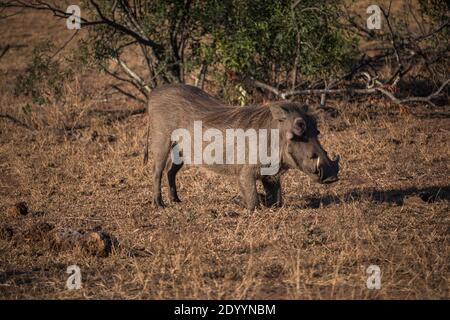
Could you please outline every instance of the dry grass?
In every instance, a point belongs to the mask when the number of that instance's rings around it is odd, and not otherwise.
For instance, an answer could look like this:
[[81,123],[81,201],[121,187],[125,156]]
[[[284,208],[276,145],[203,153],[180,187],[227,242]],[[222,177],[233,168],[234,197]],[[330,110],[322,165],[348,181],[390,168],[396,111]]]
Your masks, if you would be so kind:
[[[145,122],[141,115],[123,121],[108,123],[99,117],[91,121],[91,128],[68,133],[48,129],[86,119],[86,111],[95,105],[94,99],[79,97],[76,83],[68,85],[69,102],[64,106],[34,106],[28,115],[19,110],[23,102],[11,95],[11,77],[24,67],[29,51],[25,47],[22,55],[6,55],[0,64],[2,93],[0,101],[0,111],[12,114],[26,122],[39,125],[42,130],[30,131],[0,118],[0,226],[22,231],[38,221],[47,221],[59,226],[88,229],[100,226],[117,237],[121,245],[109,257],[90,256],[79,250],[50,250],[39,242],[0,239],[0,298],[12,299],[41,298],[141,298],[286,299],[449,298],[449,237],[450,223],[449,146],[450,116],[448,109],[434,110],[419,105],[405,116],[394,106],[376,100],[360,103],[330,103],[342,112],[338,118],[322,121],[323,143],[329,151],[342,155],[341,182],[327,187],[313,184],[299,171],[291,171],[283,181],[285,206],[279,210],[263,209],[250,213],[232,203],[231,198],[238,193],[233,179],[205,173],[194,167],[182,171],[178,178],[182,202],[159,212],[151,207],[151,166],[143,167],[142,160]],[[74,263],[81,267],[84,288],[73,291],[66,290],[66,267]],[[6,216],[7,209],[19,201],[26,201],[32,212],[43,211],[44,215],[13,218]],[[382,274],[381,290],[368,290],[366,268],[373,263],[381,267]],[[16,35],[8,35],[8,39],[21,41],[22,24],[17,22]],[[93,91],[104,84],[102,77],[91,76],[96,80]],[[0,30],[4,35],[9,26],[0,24]]]

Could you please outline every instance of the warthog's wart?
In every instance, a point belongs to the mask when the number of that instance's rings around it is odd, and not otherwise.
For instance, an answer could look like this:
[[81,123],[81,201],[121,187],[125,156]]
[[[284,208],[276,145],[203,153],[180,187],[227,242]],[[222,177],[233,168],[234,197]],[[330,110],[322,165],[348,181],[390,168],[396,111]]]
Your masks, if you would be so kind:
[[[184,128],[180,128],[173,131],[171,137],[171,141],[175,143],[175,147],[172,149],[171,158],[174,164],[205,164],[209,165],[220,164],[251,164],[255,165],[259,163],[263,166],[260,169],[261,175],[275,175],[279,170],[279,129],[259,129],[258,132],[253,128],[245,129],[225,129],[225,138],[222,130],[214,128],[210,128],[203,132],[203,128],[202,121],[194,121],[193,126],[193,139],[189,130]],[[203,147],[204,142],[209,142],[209,144]]]

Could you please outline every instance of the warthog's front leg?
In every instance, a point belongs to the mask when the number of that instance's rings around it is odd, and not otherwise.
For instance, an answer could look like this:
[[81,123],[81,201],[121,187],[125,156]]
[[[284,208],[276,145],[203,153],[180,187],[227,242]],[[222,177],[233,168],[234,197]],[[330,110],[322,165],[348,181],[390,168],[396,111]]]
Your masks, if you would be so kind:
[[263,186],[265,190],[266,195],[265,196],[265,205],[268,207],[276,206],[277,207],[281,207],[282,205],[282,197],[281,182],[279,177],[266,176],[262,178],[262,180]]
[[258,205],[258,197],[256,185],[256,178],[254,172],[251,167],[244,167],[241,171],[238,178],[241,195],[247,209],[251,210],[255,210]]

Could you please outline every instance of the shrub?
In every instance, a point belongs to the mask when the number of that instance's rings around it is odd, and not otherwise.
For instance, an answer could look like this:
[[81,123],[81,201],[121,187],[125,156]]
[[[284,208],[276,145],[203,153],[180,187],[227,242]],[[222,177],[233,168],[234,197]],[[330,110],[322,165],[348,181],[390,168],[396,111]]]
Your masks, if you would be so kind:
[[62,69],[59,62],[55,60],[53,56],[50,53],[54,47],[50,42],[44,42],[34,48],[31,61],[27,66],[24,72],[18,75],[15,86],[15,93],[17,96],[21,95],[28,96],[32,98],[33,103],[42,104],[49,103],[51,100],[56,101],[62,100],[63,96],[64,81],[71,75],[71,71]]

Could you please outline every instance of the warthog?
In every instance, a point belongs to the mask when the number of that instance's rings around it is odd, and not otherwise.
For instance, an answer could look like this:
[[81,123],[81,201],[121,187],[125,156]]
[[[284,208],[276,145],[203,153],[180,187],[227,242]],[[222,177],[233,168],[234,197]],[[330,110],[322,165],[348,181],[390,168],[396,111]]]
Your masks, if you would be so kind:
[[198,88],[187,85],[168,85],[157,88],[150,94],[149,103],[147,140],[144,158],[144,164],[148,159],[148,140],[151,135],[150,153],[154,160],[153,169],[153,205],[157,207],[164,207],[161,191],[161,181],[164,170],[166,170],[169,188],[170,201],[177,202],[181,201],[177,194],[176,175],[183,165],[183,161],[174,161],[173,153],[176,149],[183,157],[183,150],[179,150],[180,143],[173,141],[172,135],[175,130],[182,128],[186,131],[193,133],[194,121],[202,121],[203,126],[224,132],[228,129],[252,129],[256,130],[265,129],[269,132],[275,131],[279,142],[278,154],[279,168],[274,175],[262,175],[260,169],[264,166],[260,163],[222,164],[200,164],[215,172],[236,176],[240,188],[241,198],[248,209],[253,210],[259,205],[260,200],[258,196],[256,184],[257,180],[261,181],[265,190],[265,204],[271,206],[282,206],[282,196],[280,178],[288,169],[300,169],[316,182],[323,183],[330,183],[338,180],[339,158],[331,160],[319,142],[318,137],[319,133],[315,118],[312,114],[308,113],[308,107],[292,102],[277,102],[264,106],[248,106],[240,107],[228,106]]

